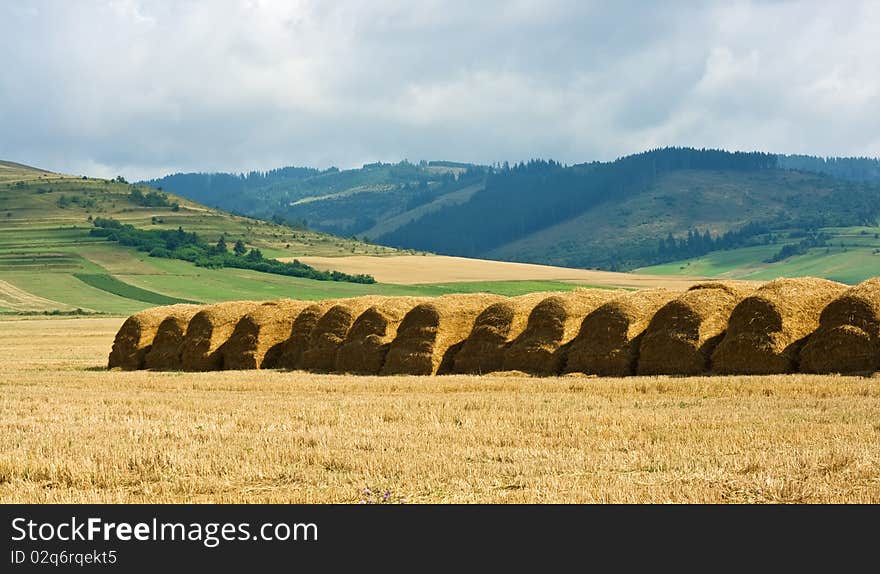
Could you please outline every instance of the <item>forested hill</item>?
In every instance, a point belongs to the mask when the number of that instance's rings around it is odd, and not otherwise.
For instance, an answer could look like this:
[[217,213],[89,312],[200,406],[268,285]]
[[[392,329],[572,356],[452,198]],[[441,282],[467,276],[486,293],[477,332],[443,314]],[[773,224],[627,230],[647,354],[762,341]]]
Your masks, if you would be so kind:
[[[152,183],[179,194],[201,198],[206,203],[262,217],[275,217],[339,235],[365,237],[376,243],[445,254],[615,270],[624,270],[697,256],[716,250],[765,245],[774,257],[796,252],[808,238],[812,247],[824,246],[824,227],[875,226],[880,209],[880,183],[875,176],[876,159],[826,159],[765,153],[664,147],[610,161],[566,166],[550,159],[488,166],[434,162],[365,165],[362,169],[317,171],[300,168],[276,175],[222,176],[236,180],[240,190],[211,194],[211,189],[230,189],[211,183],[219,177],[204,174],[172,176]],[[200,182],[199,196],[183,183]]]
[[321,174],[320,170],[302,167],[285,167],[264,172],[253,171],[245,174],[215,173],[178,173],[158,179],[142,182],[153,188],[178,190],[181,195],[210,206],[234,210],[249,211],[256,201],[250,196],[255,191],[278,186],[288,188],[293,187],[304,179]]
[[674,148],[666,148],[629,156],[610,163],[593,163],[566,167],[553,161],[533,160],[489,175],[483,191],[473,196],[470,202],[428,215],[379,239],[391,245],[412,244],[420,249],[466,256],[478,256],[511,242],[568,220],[607,202],[619,203],[648,189],[663,174],[679,170],[718,170],[743,172],[773,169],[776,165],[776,156],[762,153],[733,153]]
[[842,179],[857,181],[880,181],[880,159],[862,157],[856,158],[826,157],[819,157],[804,155],[778,155],[778,165],[785,169],[827,174]]
[[180,173],[144,182],[151,187],[171,191],[213,207],[266,219],[272,218],[340,235],[359,234],[377,224],[380,220],[429,202],[439,196],[481,181],[489,167],[445,161],[421,162],[417,164],[403,161],[395,164],[376,162],[357,169],[341,170],[334,167],[323,170],[304,167],[287,167],[264,172],[252,172],[245,174],[217,173]]

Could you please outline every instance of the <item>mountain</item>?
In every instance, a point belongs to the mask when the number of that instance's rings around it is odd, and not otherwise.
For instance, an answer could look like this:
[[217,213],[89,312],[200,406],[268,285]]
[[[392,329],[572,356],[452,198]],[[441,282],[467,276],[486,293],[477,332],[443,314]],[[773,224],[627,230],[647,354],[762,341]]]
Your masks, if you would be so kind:
[[[874,245],[847,245],[847,236],[854,232],[872,237],[880,209],[880,173],[877,160],[862,158],[820,158],[685,148],[663,148],[607,161],[566,166],[554,161],[536,160],[515,165],[480,166],[461,164],[456,171],[429,163],[373,164],[361,169],[305,174],[294,187],[278,181],[254,191],[243,187],[235,202],[247,213],[273,212],[276,218],[302,222],[310,228],[366,237],[374,243],[451,255],[611,270],[627,270],[688,260],[711,253],[761,246],[760,259],[747,262],[751,266],[771,266],[818,250],[835,248],[874,249]],[[188,190],[174,187],[174,179],[166,178],[157,182],[186,196]],[[836,269],[819,269],[820,274],[835,276]]]

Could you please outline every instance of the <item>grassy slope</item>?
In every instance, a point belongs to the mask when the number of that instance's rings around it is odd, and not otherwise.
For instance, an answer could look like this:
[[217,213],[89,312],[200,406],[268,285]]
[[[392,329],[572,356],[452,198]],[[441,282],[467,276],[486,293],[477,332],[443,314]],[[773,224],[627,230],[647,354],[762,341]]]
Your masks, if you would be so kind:
[[669,232],[680,238],[690,229],[708,230],[715,236],[755,220],[763,220],[781,214],[797,215],[797,208],[805,197],[814,199],[823,197],[841,183],[823,176],[778,170],[739,172],[688,170],[669,173],[661,177],[655,185],[644,192],[621,201],[610,201],[577,217],[486,253],[486,258],[522,261],[540,260],[549,265],[586,265],[597,253],[617,255],[622,260],[641,249],[656,250],[659,239],[666,237]]
[[[125,184],[53,174],[9,163],[0,164],[0,280],[45,300],[44,310],[80,310],[127,314],[152,305],[137,299],[169,297],[209,302],[234,299],[266,299],[284,297],[315,299],[373,294],[400,295],[431,295],[478,289],[517,294],[534,290],[569,290],[569,284],[552,282],[511,282],[434,286],[362,285],[338,282],[322,282],[235,269],[207,270],[182,261],[151,258],[142,253],[87,235],[92,227],[87,217],[112,217],[143,228],[176,229],[179,225],[212,241],[224,233],[230,243],[240,238],[249,246],[260,248],[266,256],[337,255],[388,255],[395,250],[308,231],[299,231],[214,210],[176,197],[182,207],[178,213],[166,208],[146,208],[132,204],[127,197],[131,187]],[[117,279],[93,282],[110,290],[101,289],[77,279],[76,274],[103,275]],[[73,204],[63,209],[59,205],[60,196],[81,198],[89,207]],[[0,312],[20,310],[10,301],[5,301],[0,292]],[[116,295],[127,292],[132,298]]]
[[806,253],[774,263],[762,262],[775,254],[786,241],[775,245],[760,246],[713,252],[702,257],[642,268],[636,271],[652,274],[671,275],[696,275],[766,280],[781,277],[814,276],[823,277],[851,284],[857,283],[868,278],[880,275],[880,239],[874,239],[874,233],[880,234],[880,228],[828,228],[823,230],[833,238],[827,247],[812,248]]

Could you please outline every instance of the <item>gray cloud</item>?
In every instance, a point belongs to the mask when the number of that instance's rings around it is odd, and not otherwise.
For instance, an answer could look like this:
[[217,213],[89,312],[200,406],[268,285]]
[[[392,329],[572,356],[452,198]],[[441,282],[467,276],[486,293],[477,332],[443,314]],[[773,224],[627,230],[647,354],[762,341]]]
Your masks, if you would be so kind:
[[495,2],[374,0],[370,1],[196,1],[132,0],[70,2],[60,0],[0,4],[0,41],[4,71],[0,78],[0,157],[72,173],[139,178],[175,171],[265,169],[288,164],[349,167],[376,160],[448,159],[483,162],[552,157],[568,163],[611,158],[656,146],[685,145],[832,155],[880,155],[879,3],[873,2],[646,2],[526,1]]

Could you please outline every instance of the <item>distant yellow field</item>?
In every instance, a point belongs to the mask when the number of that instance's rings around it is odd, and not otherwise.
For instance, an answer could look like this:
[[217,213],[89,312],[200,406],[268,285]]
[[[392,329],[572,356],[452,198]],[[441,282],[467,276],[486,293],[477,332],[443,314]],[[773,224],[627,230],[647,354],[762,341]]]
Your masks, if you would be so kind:
[[582,377],[539,379],[516,377],[356,377],[261,371],[200,373],[108,372],[102,370],[120,319],[3,320],[0,327],[0,502],[360,502],[366,488],[408,502],[859,502],[880,503],[880,379],[807,376],[592,379]]
[[401,255],[384,257],[366,256],[326,257],[303,256],[296,259],[322,270],[333,269],[353,274],[367,273],[373,275],[379,282],[406,284],[488,281],[527,280],[546,280],[567,281],[598,286],[633,288],[650,288],[661,287],[678,290],[684,290],[704,278],[683,276],[659,276],[589,270],[447,256],[429,255]]

